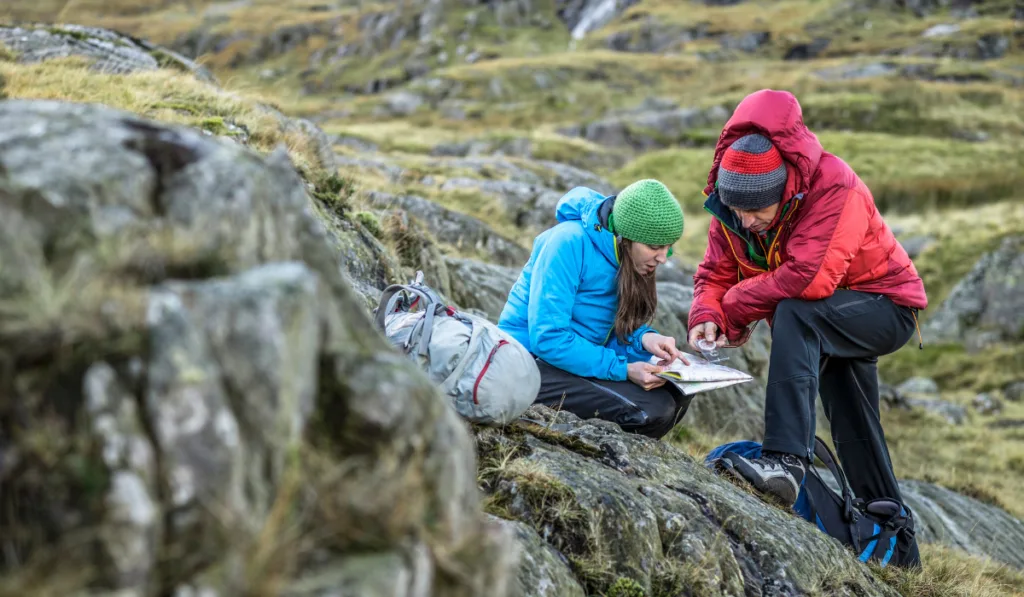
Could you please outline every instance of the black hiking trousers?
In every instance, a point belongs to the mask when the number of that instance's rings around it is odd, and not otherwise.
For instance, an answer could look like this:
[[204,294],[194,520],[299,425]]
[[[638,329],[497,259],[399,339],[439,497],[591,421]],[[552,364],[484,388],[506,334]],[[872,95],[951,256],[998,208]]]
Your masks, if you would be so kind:
[[[856,497],[866,500],[885,497],[903,502],[880,421],[877,357],[894,352],[906,344],[915,331],[916,314],[912,309],[897,305],[882,295],[839,289],[831,297],[814,301],[787,299],[780,302],[774,314],[769,372],[766,396],[764,449],[803,456],[812,461],[816,421],[815,400],[819,392],[840,462]],[[903,552],[917,554],[916,540]]]
[[684,416],[692,397],[684,395],[677,387],[670,382],[648,391],[630,381],[614,381],[580,377],[553,366],[537,357],[536,362],[541,374],[541,385],[535,404],[542,404],[554,409],[568,411],[583,419],[598,418],[614,422],[627,432],[643,435],[657,439],[667,434]]

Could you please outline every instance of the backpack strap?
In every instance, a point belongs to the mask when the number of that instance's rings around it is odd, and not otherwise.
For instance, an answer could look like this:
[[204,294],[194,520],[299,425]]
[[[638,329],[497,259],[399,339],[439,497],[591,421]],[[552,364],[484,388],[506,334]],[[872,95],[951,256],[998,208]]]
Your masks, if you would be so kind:
[[[849,523],[853,522],[854,516],[854,501],[853,494],[845,474],[839,465],[835,456],[824,442],[819,437],[815,436],[814,452],[815,456],[823,462],[833,475],[837,483],[839,483],[844,503],[843,516],[845,522]],[[808,470],[814,470],[812,466]]]

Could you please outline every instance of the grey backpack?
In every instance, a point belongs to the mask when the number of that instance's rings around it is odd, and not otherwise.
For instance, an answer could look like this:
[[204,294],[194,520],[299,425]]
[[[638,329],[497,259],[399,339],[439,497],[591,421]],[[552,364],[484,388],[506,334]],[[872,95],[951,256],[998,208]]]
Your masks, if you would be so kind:
[[393,345],[399,348],[420,366],[448,397],[459,414],[470,421],[487,424],[507,424],[517,419],[536,399],[540,385],[540,374],[534,359],[522,344],[483,317],[459,311],[444,303],[436,293],[422,282],[422,272],[417,272],[415,281],[406,285],[390,285],[384,290],[375,313],[376,323]]

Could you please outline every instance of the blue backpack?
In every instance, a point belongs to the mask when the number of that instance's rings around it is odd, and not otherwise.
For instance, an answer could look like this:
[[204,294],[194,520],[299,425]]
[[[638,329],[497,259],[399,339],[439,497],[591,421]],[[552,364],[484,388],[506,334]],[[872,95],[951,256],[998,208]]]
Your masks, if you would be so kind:
[[[845,475],[832,452],[822,440],[816,436],[814,454],[831,472],[842,491],[841,495],[832,490],[820,476],[814,466],[809,466],[796,501],[791,508],[798,516],[816,525],[818,529],[851,548],[861,562],[874,562],[885,568],[889,564],[905,567],[915,567],[921,565],[914,535],[914,519],[909,507],[894,500],[883,498],[866,501],[854,497]],[[761,457],[761,443],[750,441],[739,441],[718,446],[707,455],[704,463],[710,468],[732,468],[730,453],[750,458]]]

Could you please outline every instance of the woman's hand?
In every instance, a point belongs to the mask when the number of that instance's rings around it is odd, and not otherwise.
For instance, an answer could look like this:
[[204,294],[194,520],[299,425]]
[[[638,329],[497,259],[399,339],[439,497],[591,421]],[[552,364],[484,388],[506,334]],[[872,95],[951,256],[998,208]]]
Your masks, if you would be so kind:
[[660,359],[662,365],[667,365],[679,358],[684,365],[690,365],[684,354],[676,346],[676,342],[674,338],[650,332],[643,336],[642,341],[642,345],[645,350]]
[[656,375],[656,373],[660,373],[663,369],[662,367],[641,361],[637,361],[627,365],[627,375],[628,379],[645,390],[650,390],[665,384],[667,380]]

